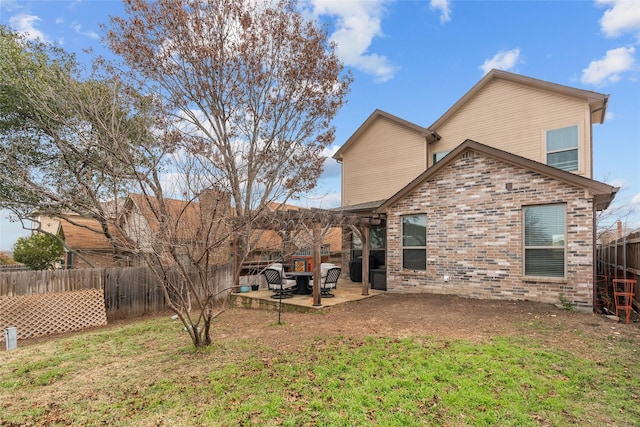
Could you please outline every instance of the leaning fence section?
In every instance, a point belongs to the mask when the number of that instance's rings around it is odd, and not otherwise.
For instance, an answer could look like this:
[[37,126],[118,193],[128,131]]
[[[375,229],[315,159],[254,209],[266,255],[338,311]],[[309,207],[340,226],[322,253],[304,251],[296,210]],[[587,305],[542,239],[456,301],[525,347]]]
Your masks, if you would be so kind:
[[162,290],[156,278],[147,267],[137,267],[133,268],[112,268],[103,270],[104,296],[108,320],[114,320],[146,314],[160,312],[167,309]]

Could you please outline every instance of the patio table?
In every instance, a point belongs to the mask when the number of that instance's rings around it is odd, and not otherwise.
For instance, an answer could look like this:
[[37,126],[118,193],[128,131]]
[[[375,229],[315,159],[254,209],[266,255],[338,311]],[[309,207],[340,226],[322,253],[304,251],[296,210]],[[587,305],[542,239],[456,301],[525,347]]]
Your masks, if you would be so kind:
[[293,272],[289,273],[285,273],[286,278],[295,278],[296,282],[296,288],[291,292],[294,294],[307,295],[312,293],[311,289],[309,289],[309,285],[311,277],[313,276],[313,272]]

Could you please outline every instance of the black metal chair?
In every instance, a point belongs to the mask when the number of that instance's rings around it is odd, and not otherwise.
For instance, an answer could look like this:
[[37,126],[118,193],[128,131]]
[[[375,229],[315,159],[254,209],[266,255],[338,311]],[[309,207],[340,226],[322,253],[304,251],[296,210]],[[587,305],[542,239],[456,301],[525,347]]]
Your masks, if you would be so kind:
[[296,285],[296,281],[284,278],[281,274],[279,270],[272,268],[266,268],[262,273],[265,277],[267,283],[268,289],[272,290],[275,292],[270,298],[282,299],[287,298],[292,298],[292,290]]
[[338,280],[341,273],[341,267],[333,267],[328,270],[325,278],[321,282],[321,296],[327,298],[335,297],[335,295],[330,292],[332,289],[336,289]]

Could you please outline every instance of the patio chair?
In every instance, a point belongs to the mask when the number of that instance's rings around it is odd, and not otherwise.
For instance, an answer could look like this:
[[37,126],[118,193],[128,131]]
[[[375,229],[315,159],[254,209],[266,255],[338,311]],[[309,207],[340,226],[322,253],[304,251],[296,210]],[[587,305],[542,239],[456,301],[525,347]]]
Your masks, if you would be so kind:
[[[338,266],[332,263],[321,263],[320,266],[320,281],[321,285],[325,280],[327,275],[327,273],[331,268],[339,267]],[[309,283],[308,288],[311,291],[313,287],[313,283],[312,279]]]
[[321,283],[321,296],[327,298],[335,297],[335,295],[330,292],[332,289],[336,289],[339,276],[341,272],[341,267],[333,267],[329,268],[326,274],[326,277],[322,278]]
[[283,299],[292,297],[292,289],[297,285],[295,280],[286,279],[282,274],[281,271],[275,268],[266,268],[262,273],[265,277],[267,283],[268,289],[272,290],[275,292],[270,298]]

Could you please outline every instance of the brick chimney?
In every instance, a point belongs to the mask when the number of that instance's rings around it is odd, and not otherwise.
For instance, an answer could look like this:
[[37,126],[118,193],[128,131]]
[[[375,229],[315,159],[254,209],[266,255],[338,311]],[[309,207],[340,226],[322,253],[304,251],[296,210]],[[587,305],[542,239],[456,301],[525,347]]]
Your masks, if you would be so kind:
[[[200,195],[200,205],[201,221],[203,230],[207,230],[209,234],[207,239],[210,245],[218,242],[213,249],[210,256],[210,262],[217,264],[225,264],[229,262],[231,257],[230,244],[230,229],[231,231],[230,221],[233,216],[233,212],[231,208],[231,197],[230,193],[216,188],[211,188],[203,191]],[[228,243],[223,241],[228,240]]]

